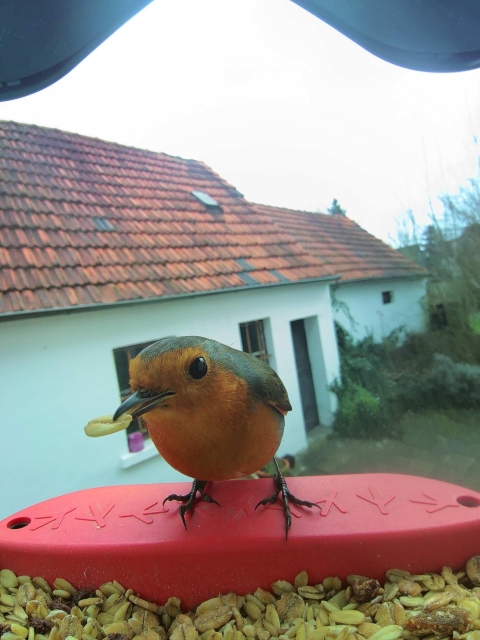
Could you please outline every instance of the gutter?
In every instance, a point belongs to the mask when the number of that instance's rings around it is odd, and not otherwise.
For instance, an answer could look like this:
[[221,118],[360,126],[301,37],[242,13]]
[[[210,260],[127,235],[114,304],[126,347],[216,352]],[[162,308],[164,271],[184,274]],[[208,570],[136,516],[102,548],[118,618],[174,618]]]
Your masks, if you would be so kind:
[[376,282],[382,280],[407,279],[420,279],[432,277],[430,273],[426,272],[425,274],[409,274],[401,275],[381,276],[346,280],[344,279],[337,283],[337,286],[345,285],[349,284],[371,282]]
[[177,299],[182,299],[208,295],[213,295],[238,291],[249,291],[253,289],[262,289],[266,288],[292,285],[307,284],[314,282],[328,282],[337,280],[342,276],[338,275],[311,278],[300,280],[293,282],[289,281],[283,282],[261,284],[227,288],[217,290],[164,295],[145,299],[136,299],[113,302],[114,303],[95,303],[84,305],[76,305],[46,309],[11,312],[0,314],[0,323],[16,320],[23,320],[48,316],[69,314],[79,312],[86,312],[102,310],[134,305],[155,303]]

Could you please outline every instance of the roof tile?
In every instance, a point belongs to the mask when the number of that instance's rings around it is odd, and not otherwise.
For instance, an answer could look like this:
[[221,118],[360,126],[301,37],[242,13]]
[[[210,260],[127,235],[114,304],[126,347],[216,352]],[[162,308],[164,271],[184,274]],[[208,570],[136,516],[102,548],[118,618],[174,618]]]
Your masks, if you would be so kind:
[[[265,215],[271,222],[275,224],[291,238],[302,245],[304,249],[330,267],[333,273],[341,274],[341,282],[378,278],[401,277],[415,276],[420,277],[428,275],[425,269],[408,259],[401,253],[367,232],[346,216],[321,214],[256,204],[251,204],[257,213]],[[298,256],[292,252],[286,259],[292,267],[296,265],[300,269],[277,269],[282,275],[296,279],[313,277],[313,271],[302,267],[306,262],[295,262]]]
[[[343,264],[346,280],[359,273],[368,274],[400,270],[393,257],[388,264],[381,251],[372,249],[371,237],[347,219],[337,224],[318,225],[318,219],[328,217],[252,205],[235,189],[203,163],[119,145],[56,130],[0,121],[0,313],[7,313],[113,303],[182,294],[192,294],[287,281],[294,282],[334,276]],[[195,190],[206,192],[219,203],[222,211],[210,212],[191,193]],[[403,271],[412,271],[403,264]]]

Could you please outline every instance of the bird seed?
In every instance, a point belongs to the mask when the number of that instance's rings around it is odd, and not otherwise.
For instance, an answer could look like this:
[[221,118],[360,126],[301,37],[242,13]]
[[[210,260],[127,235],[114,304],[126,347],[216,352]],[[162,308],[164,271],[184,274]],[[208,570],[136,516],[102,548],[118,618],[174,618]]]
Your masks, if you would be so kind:
[[297,640],[480,640],[480,555],[468,560],[464,571],[456,572],[444,565],[440,574],[430,572],[417,575],[398,569],[388,570],[382,587],[378,581],[362,576],[350,575],[345,585],[336,577],[328,577],[318,584],[310,584],[305,570],[298,574],[293,584],[279,579],[271,585],[271,592],[258,588],[251,594],[239,595],[232,592],[212,598],[200,604],[192,611],[182,613],[180,598],[172,596],[163,605],[145,600],[115,581],[106,583],[95,589],[78,589],[65,579],[56,579],[52,586],[42,577],[17,576],[9,569],[0,570],[0,640]]

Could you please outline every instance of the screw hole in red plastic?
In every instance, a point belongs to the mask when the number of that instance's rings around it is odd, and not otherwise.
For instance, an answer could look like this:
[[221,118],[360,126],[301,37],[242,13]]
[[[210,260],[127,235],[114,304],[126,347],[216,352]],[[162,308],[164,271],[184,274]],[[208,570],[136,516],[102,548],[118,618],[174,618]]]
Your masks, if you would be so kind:
[[12,520],[7,523],[7,528],[12,529],[19,529],[23,528],[27,526],[31,523],[31,519],[27,517],[20,517]]
[[465,495],[457,497],[457,501],[460,505],[471,508],[480,506],[480,499],[477,499],[479,498],[472,496]]

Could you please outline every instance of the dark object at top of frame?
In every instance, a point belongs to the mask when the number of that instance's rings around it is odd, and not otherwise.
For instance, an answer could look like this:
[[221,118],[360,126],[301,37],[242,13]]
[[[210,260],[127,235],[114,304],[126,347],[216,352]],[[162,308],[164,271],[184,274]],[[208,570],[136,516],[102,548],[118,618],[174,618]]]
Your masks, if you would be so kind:
[[[336,29],[376,56],[396,65],[419,71],[440,72],[463,71],[480,67],[480,3],[476,0],[347,0],[293,0],[299,5]],[[152,1],[145,0],[1,0],[0,9],[0,101],[15,99],[37,92],[64,76],[122,25]]]

